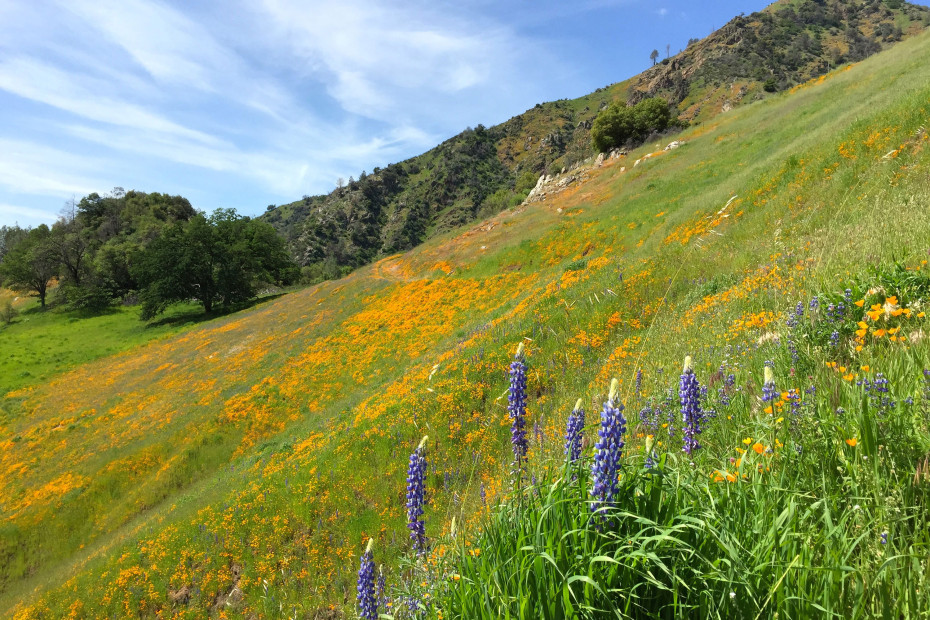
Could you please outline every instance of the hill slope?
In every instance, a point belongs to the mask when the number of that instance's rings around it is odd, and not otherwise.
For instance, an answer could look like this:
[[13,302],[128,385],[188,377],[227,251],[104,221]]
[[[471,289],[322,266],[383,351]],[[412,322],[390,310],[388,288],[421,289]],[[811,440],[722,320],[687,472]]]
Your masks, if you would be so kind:
[[541,104],[497,126],[470,128],[420,156],[375,171],[325,196],[311,197],[272,209],[262,216],[287,238],[292,251],[310,278],[333,278],[375,259],[414,247],[424,240],[521,202],[541,174],[571,168],[593,155],[589,128],[599,111],[616,100],[634,103],[648,96],[660,96],[679,109],[683,120],[702,123],[736,106],[766,97],[767,90],[782,91],[820,76],[846,62],[856,62],[926,28],[930,21],[930,9],[900,1],[810,0],[780,0],[762,12],[736,18],[706,38],[639,75],[576,99]]
[[[352,607],[359,553],[367,536],[374,536],[393,582],[393,559],[408,548],[404,500],[406,457],[425,432],[431,437],[427,522],[430,534],[446,531],[454,515],[465,532],[481,519],[481,506],[505,493],[510,449],[504,374],[518,340],[528,342],[532,467],[561,459],[565,409],[580,395],[598,405],[610,376],[620,377],[625,397],[631,395],[637,368],[649,378],[676,371],[685,354],[693,355],[703,372],[727,350],[736,364],[794,304],[812,291],[835,290],[846,278],[895,259],[920,271],[930,236],[928,220],[930,38],[924,34],[851,68],[683,132],[684,146],[643,160],[647,147],[586,171],[587,180],[534,204],[506,211],[473,228],[439,235],[411,252],[382,259],[338,282],[327,282],[175,337],[79,368],[48,383],[3,395],[7,412],[0,422],[0,614],[25,618],[130,615],[309,617],[331,605]],[[856,365],[881,364],[887,350],[879,346],[851,354]],[[917,361],[930,359],[926,339],[909,353]],[[754,384],[755,369],[739,369],[741,383]]]

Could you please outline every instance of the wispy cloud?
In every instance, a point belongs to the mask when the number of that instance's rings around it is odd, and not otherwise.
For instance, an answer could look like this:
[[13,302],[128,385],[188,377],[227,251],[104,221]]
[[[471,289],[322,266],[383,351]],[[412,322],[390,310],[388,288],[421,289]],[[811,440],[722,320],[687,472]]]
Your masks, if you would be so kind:
[[44,210],[28,207],[5,204],[0,204],[0,216],[4,220],[12,222],[16,222],[23,218],[29,221],[39,221],[49,223],[56,222],[57,216]]

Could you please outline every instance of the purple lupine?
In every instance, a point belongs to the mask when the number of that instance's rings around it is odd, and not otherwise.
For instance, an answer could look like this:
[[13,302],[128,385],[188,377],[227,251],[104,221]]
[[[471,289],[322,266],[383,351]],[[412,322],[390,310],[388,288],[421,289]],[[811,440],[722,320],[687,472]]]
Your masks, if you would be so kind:
[[593,500],[590,505],[593,512],[599,512],[611,506],[618,491],[617,481],[619,470],[619,463],[624,445],[623,436],[626,431],[626,421],[622,413],[624,408],[621,403],[616,402],[620,383],[613,379],[607,401],[603,405],[600,427],[598,433],[599,439],[595,447],[595,454],[592,466],[592,487],[590,494]]
[[358,575],[357,592],[357,597],[359,612],[359,616],[365,620],[376,620],[378,616],[377,608],[378,604],[376,597],[375,580],[375,568],[372,551],[374,539],[370,538],[365,553],[361,556],[360,567]]
[[646,455],[644,463],[644,469],[652,469],[655,465],[655,453],[653,449],[655,441],[653,435],[647,435],[644,447]]
[[378,606],[386,608],[388,607],[388,602],[386,592],[386,581],[383,569],[383,565],[380,565],[376,585],[376,601]]
[[812,310],[816,310],[819,306],[819,299],[816,295],[810,300],[809,305],[809,309]]
[[568,418],[565,440],[565,453],[569,463],[573,463],[580,458],[582,446],[582,433],[585,422],[585,413],[582,405],[584,399],[578,399],[573,410]]
[[675,403],[673,388],[669,388],[666,396],[665,403],[667,414],[667,428],[670,441],[675,435],[676,414],[677,407],[673,406]]
[[839,332],[834,330],[831,335],[830,338],[830,345],[833,347],[837,347],[839,344],[840,339],[840,335]]
[[520,342],[514,360],[510,366],[510,385],[508,397],[508,409],[509,415],[512,420],[511,433],[511,439],[514,455],[515,466],[517,470],[521,469],[528,450],[528,445],[525,428],[526,398],[526,367],[523,361],[524,344]]
[[764,367],[764,380],[762,390],[762,399],[763,403],[768,403],[775,400],[779,395],[775,384],[774,377],[773,362],[766,361]]
[[643,374],[641,369],[637,369],[636,373],[635,382],[635,396],[638,398],[642,396],[642,382]]
[[424,507],[425,479],[427,463],[425,456],[425,447],[428,437],[424,436],[416,450],[410,456],[407,480],[407,496],[408,528],[417,553],[424,553],[426,548],[425,523],[419,518],[423,515]]
[[701,447],[697,440],[697,436],[702,430],[700,426],[702,418],[701,401],[701,388],[694,373],[692,360],[691,356],[686,356],[682,374],[680,379],[679,394],[683,424],[683,451],[691,456],[693,452]]

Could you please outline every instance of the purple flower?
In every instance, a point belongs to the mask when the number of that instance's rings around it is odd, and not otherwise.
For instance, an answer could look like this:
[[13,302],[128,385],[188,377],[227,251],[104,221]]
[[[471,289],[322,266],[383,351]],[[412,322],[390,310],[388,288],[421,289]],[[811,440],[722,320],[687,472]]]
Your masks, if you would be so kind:
[[819,305],[819,299],[816,295],[810,300],[809,304],[809,308],[812,310],[818,309]]
[[641,370],[637,369],[636,373],[635,386],[635,395],[638,399],[642,394],[642,382],[643,374]]
[[523,361],[523,354],[524,346],[522,341],[518,347],[514,362],[510,366],[510,385],[508,399],[508,409],[509,415],[512,420],[511,433],[511,439],[514,455],[515,465],[518,470],[522,467],[528,448],[525,426],[526,400],[526,367]]
[[834,347],[838,346],[839,344],[840,336],[839,332],[834,330],[831,335],[830,338],[830,345]]
[[378,605],[386,608],[388,603],[386,593],[386,580],[383,571],[383,565],[379,567],[379,572],[376,585],[376,600]]
[[376,620],[378,616],[377,607],[378,607],[375,589],[375,580],[373,556],[372,550],[374,539],[369,539],[368,545],[366,550],[361,557],[360,568],[358,575],[357,598],[360,618],[367,620]]
[[575,406],[568,419],[565,440],[565,453],[568,458],[569,464],[574,462],[581,456],[582,442],[582,433],[585,423],[585,413],[582,407],[583,399],[578,399]]
[[612,505],[618,490],[617,479],[619,471],[619,464],[624,445],[623,436],[626,431],[626,420],[623,415],[623,405],[616,402],[619,384],[615,378],[612,382],[608,398],[603,407],[600,426],[598,433],[599,439],[595,447],[595,454],[592,466],[592,476],[593,484],[590,494],[593,499],[591,506],[592,511],[599,512]]
[[683,371],[680,379],[679,396],[682,416],[684,441],[682,450],[690,456],[693,452],[701,447],[696,438],[702,431],[700,424],[702,420],[701,399],[701,387],[696,378],[691,357],[686,356]]
[[766,361],[764,368],[764,380],[762,390],[762,402],[767,403],[775,400],[779,396],[774,380],[773,362]]
[[428,437],[424,436],[416,450],[410,456],[407,480],[407,496],[408,528],[417,553],[422,553],[426,551],[425,523],[420,519],[424,511],[425,476],[427,463],[425,457],[425,447]]

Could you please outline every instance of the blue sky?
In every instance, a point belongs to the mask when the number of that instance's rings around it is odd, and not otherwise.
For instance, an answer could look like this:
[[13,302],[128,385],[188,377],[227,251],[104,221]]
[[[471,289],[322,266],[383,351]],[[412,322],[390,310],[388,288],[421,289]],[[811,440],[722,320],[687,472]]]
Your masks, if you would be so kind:
[[0,224],[53,222],[67,200],[117,187],[184,195],[201,211],[230,206],[247,215],[261,214],[265,207],[332,190],[337,180],[418,154],[469,126],[498,124],[542,101],[577,97],[648,68],[650,51],[671,45],[672,55],[692,37],[703,37],[737,14],[759,10],[768,3],[761,0],[705,1],[576,0],[338,1],[277,0],[216,2],[133,0],[0,0]]

